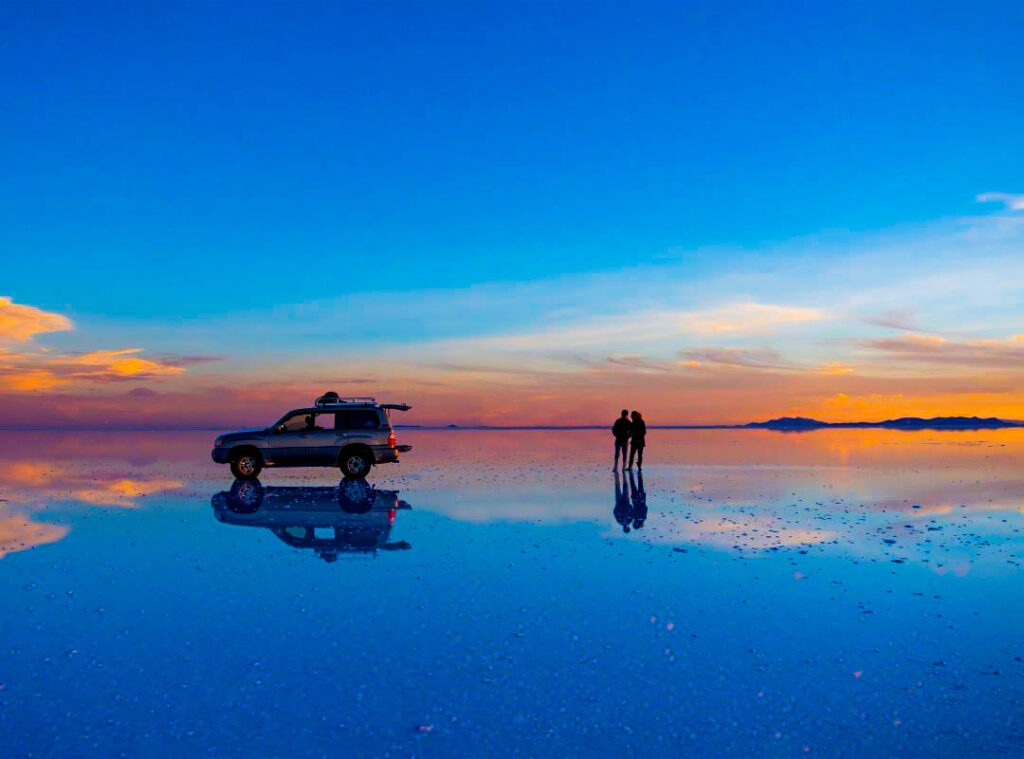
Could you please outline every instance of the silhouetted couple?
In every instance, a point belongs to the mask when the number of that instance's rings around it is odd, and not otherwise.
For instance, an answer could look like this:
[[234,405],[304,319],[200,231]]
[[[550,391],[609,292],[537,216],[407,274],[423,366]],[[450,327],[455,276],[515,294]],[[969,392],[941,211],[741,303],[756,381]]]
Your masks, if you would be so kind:
[[632,529],[640,529],[644,526],[648,512],[642,472],[638,472],[636,480],[631,470],[628,475],[628,482],[624,488],[616,469],[615,480],[615,502],[613,512],[616,522],[622,526],[624,533],[628,533]]
[[[631,413],[624,409],[612,427],[612,432],[615,439],[615,453],[613,469],[617,471],[620,451],[624,468],[632,469],[634,460],[636,460],[638,470],[642,468],[643,454],[645,446],[646,426],[641,413],[635,410]],[[627,467],[627,449],[629,453],[629,461]]]

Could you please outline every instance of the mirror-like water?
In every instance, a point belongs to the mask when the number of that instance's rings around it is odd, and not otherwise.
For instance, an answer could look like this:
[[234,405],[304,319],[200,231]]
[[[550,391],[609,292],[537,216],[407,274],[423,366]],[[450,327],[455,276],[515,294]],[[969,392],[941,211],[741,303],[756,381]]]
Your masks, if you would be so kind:
[[1024,752],[1024,584],[1021,571],[1024,518],[1024,430],[933,432],[832,429],[794,435],[756,430],[651,431],[644,473],[613,475],[611,436],[602,431],[399,431],[400,441],[415,446],[400,464],[376,468],[367,483],[339,482],[335,470],[269,470],[257,484],[238,485],[208,457],[213,432],[0,432],[0,588],[6,606],[0,622],[0,736],[5,754],[20,756],[631,755],[1021,756]]

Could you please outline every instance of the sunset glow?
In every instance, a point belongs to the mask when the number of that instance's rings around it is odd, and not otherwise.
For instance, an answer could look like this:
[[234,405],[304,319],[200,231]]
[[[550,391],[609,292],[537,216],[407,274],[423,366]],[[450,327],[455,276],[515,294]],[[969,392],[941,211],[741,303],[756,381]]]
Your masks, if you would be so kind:
[[[899,67],[851,68],[791,43],[790,28],[722,47],[711,62],[665,53],[657,66],[647,59],[664,29],[722,31],[716,20],[678,8],[664,23],[639,22],[645,34],[621,39],[618,60],[586,36],[524,51],[509,38],[476,48],[496,27],[455,14],[446,24],[420,19],[450,43],[429,49],[317,40],[294,52],[295,70],[269,65],[245,34],[215,43],[174,24],[157,40],[140,16],[110,21],[127,27],[103,56],[82,30],[103,21],[78,13],[16,17],[0,62],[37,61],[15,88],[27,103],[0,126],[12,151],[3,210],[5,269],[0,291],[0,427],[262,426],[326,390],[405,401],[414,407],[402,423],[428,425],[601,425],[622,406],[643,407],[652,425],[731,424],[792,414],[845,422],[903,416],[972,415],[1024,419],[1024,198],[1020,109],[1009,107],[1002,76],[1014,43],[991,69],[941,36],[916,39],[921,56],[888,39],[866,43],[871,62],[894,56]],[[753,94],[739,85],[767,61],[787,71]],[[802,17],[819,43],[851,25]],[[219,125],[179,122],[182,101]],[[955,61],[938,77],[926,61]],[[287,104],[266,101],[268,91],[290,93]],[[235,60],[250,61],[243,74],[227,76]],[[371,29],[390,19],[367,9]],[[901,70],[902,88],[891,87],[891,70]],[[39,48],[40,37],[64,42]]]
[[9,757],[430,757],[458,759],[673,757],[1010,757],[1024,746],[1024,84],[1024,2],[839,3],[322,0],[0,0],[0,651],[0,745]]

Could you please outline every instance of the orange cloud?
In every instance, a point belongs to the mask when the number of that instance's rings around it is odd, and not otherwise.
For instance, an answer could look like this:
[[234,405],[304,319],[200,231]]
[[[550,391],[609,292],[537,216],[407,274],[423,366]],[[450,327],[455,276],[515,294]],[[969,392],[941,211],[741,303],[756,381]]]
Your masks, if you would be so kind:
[[[0,389],[24,392],[43,390],[48,390],[60,384],[60,380],[49,371],[41,368],[29,368],[21,369],[0,363]],[[2,354],[0,354],[0,360],[2,360]]]
[[853,394],[845,392],[839,392],[793,406],[792,413],[799,415],[810,416],[828,421],[868,421],[905,416],[929,417],[955,415],[978,416],[984,417],[995,416],[1007,419],[1024,419],[1024,395],[1018,393],[922,392],[923,388],[914,388],[914,381],[905,381],[906,392]]
[[16,303],[8,296],[0,296],[0,341],[25,341],[30,340],[37,334],[58,331],[64,331],[73,329],[72,322],[65,316],[44,311],[35,307]]
[[182,374],[186,370],[182,367],[164,364],[138,356],[142,349],[124,349],[96,351],[76,356],[57,359],[54,363],[58,365],[79,368],[70,375],[79,378],[114,377],[118,378],[139,377],[150,377]]
[[183,374],[185,370],[183,363],[194,363],[206,357],[182,357],[177,364],[141,357],[141,349],[100,350],[82,353],[54,353],[33,349],[17,343],[31,343],[36,335],[48,332],[74,329],[71,321],[62,315],[47,312],[32,306],[14,303],[10,297],[0,297],[0,347],[0,369],[0,391],[27,393],[50,390],[71,382],[150,379]]
[[96,351],[79,355],[0,351],[0,390],[19,392],[28,392],[48,390],[71,383],[85,381],[140,380],[180,375],[186,371],[183,367],[141,357],[139,348],[118,350]]

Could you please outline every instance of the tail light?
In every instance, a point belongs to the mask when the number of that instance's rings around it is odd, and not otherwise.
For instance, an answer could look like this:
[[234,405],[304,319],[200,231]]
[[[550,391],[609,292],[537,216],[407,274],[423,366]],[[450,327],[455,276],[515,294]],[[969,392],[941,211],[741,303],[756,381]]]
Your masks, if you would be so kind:
[[396,447],[396,439],[395,434],[392,429],[389,433],[387,441],[388,446],[392,448]]

